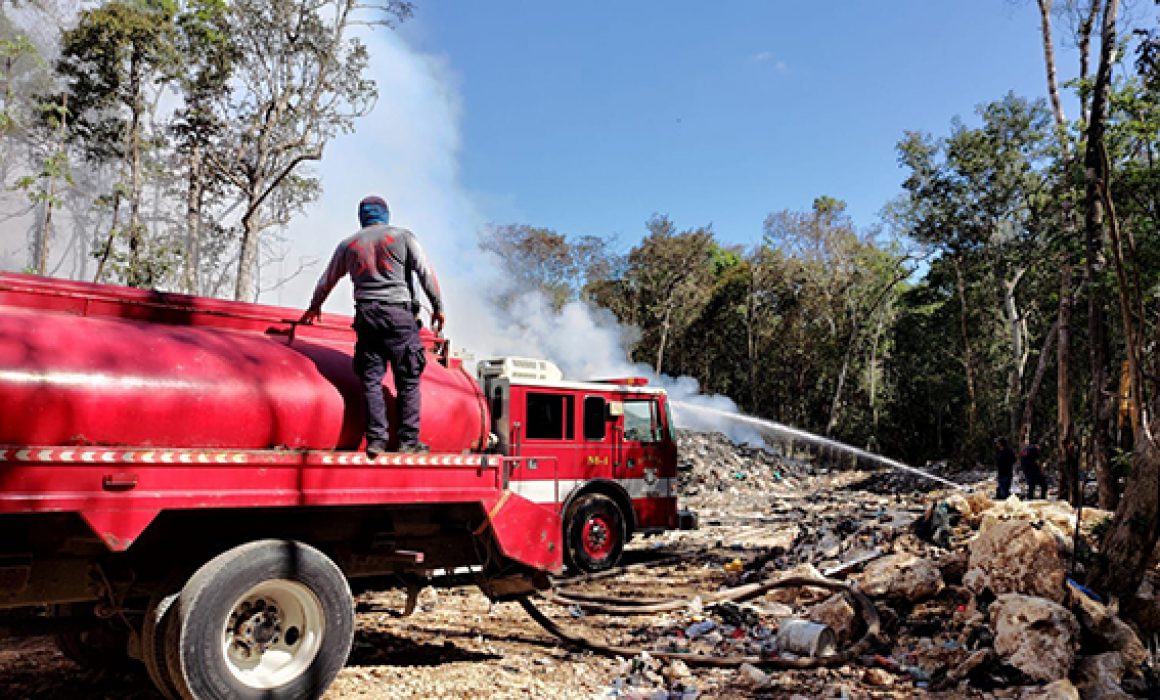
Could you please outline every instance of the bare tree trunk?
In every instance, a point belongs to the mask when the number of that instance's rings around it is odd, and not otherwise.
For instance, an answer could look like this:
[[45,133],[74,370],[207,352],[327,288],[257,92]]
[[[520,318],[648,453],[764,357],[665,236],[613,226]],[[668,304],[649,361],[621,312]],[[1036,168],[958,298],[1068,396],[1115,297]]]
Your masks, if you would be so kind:
[[838,423],[839,411],[841,404],[841,397],[856,342],[857,341],[848,343],[845,350],[833,398],[831,404],[830,413],[825,432],[825,436],[831,436]]
[[[1100,183],[1101,194],[1106,208],[1114,271],[1117,279],[1118,297],[1123,328],[1128,375],[1128,398],[1131,406],[1129,417],[1134,443],[1144,440],[1153,440],[1150,431],[1149,408],[1145,387],[1141,354],[1144,348],[1143,329],[1136,326],[1136,309],[1139,305],[1133,299],[1140,287],[1128,279],[1122,239],[1109,186],[1110,170],[1105,152],[1101,149],[1104,176]],[[1144,324],[1144,316],[1140,312],[1140,323]],[[1135,268],[1134,250],[1132,251],[1133,264]]]
[[[1050,14],[1052,8],[1053,0],[1036,0],[1040,11],[1042,39],[1049,95],[1057,128],[1066,128],[1066,121],[1058,88],[1056,65]],[[1061,141],[1066,143],[1066,137],[1061,136]]]
[[1072,303],[1070,262],[1065,259],[1061,269],[1059,310],[1057,323],[1059,331],[1057,351],[1057,418],[1058,464],[1060,476],[1060,496],[1078,507],[1082,497],[1082,486],[1078,469],[1078,455],[1074,454],[1076,448],[1071,417],[1070,348],[1070,328]]
[[668,335],[670,328],[671,318],[674,302],[671,296],[666,305],[665,313],[663,319],[661,336],[658,347],[655,369],[658,375],[663,373],[663,364]]
[[[1082,498],[1077,449],[1072,422],[1070,369],[1072,292],[1071,287],[1072,275],[1070,247],[1076,236],[1074,215],[1066,200],[1062,207],[1062,225],[1065,238],[1060,269],[1060,298],[1057,322],[1058,334],[1057,359],[1057,441],[1058,466],[1060,477],[1060,497],[1078,506]],[[1047,82],[1061,153],[1066,166],[1072,161],[1067,122],[1059,93],[1050,14],[1053,0],[1037,0],[1040,12],[1043,47]],[[1089,69],[1091,32],[1101,4],[1100,0],[1091,0],[1089,10],[1078,22],[1077,41],[1080,52],[1080,78],[1086,79]],[[1080,108],[1086,121],[1088,111],[1085,105]],[[1060,191],[1066,187],[1066,181],[1059,184]]]
[[749,294],[748,292],[746,303],[746,345],[748,369],[749,401],[749,413],[756,415],[757,411],[757,398],[758,394],[757,385],[756,314],[757,274],[756,269],[751,269]]
[[1116,480],[1110,464],[1111,442],[1111,406],[1107,399],[1108,373],[1108,334],[1104,296],[1101,282],[1104,268],[1104,203],[1100,191],[1106,176],[1102,151],[1115,49],[1115,25],[1119,0],[1108,0],[1104,10],[1100,58],[1091,104],[1084,164],[1085,168],[1085,235],[1087,256],[1085,273],[1088,290],[1088,314],[1091,382],[1089,402],[1091,406],[1093,433],[1091,462],[1096,472],[1099,488],[1101,509],[1115,509],[1119,496]]
[[185,293],[197,295],[200,291],[200,251],[202,218],[201,213],[203,194],[201,147],[196,141],[191,146],[187,192],[186,250],[182,278],[182,286]]
[[[1142,440],[1136,445],[1132,458],[1132,467],[1128,485],[1114,517],[1112,526],[1101,545],[1101,556],[1090,578],[1097,590],[1109,593],[1123,600],[1129,600],[1138,589],[1151,562],[1157,539],[1160,507],[1160,448],[1154,440]],[[1153,434],[1160,428],[1160,423],[1150,427]]]
[[[1096,22],[1103,5],[1103,0],[1090,0],[1087,13],[1081,17],[1077,32],[1077,46],[1079,50],[1080,60],[1079,80],[1086,81],[1090,73],[1091,39]],[[1087,105],[1081,101],[1081,109],[1082,117],[1085,122],[1090,119],[1090,111]]]
[[101,282],[107,262],[111,254],[115,238],[117,234],[120,218],[120,206],[121,194],[120,183],[118,182],[114,191],[112,205],[112,215],[109,232],[103,247],[100,258],[94,277],[94,282]]
[[977,413],[977,408],[974,365],[968,325],[968,303],[966,297],[966,285],[960,262],[955,258],[954,263],[957,286],[960,302],[960,328],[963,345],[963,361],[968,398],[968,420],[967,441],[963,444],[964,451],[976,435]]
[[871,348],[871,354],[868,379],[870,408],[872,415],[872,425],[875,435],[879,425],[879,407],[877,403],[877,395],[878,357],[879,345],[883,332],[885,312],[878,315],[878,321]]
[[1021,268],[1017,270],[1012,279],[1001,279],[1003,290],[1003,306],[1011,337],[1011,367],[1009,373],[1008,395],[1009,417],[1009,435],[1016,436],[1019,432],[1025,355],[1023,326],[1015,292],[1026,270]]
[[142,104],[140,78],[138,66],[138,58],[134,52],[131,59],[130,74],[132,99],[131,116],[129,127],[129,158],[130,180],[129,223],[129,258],[127,280],[128,285],[136,287],[146,284],[148,280],[141,270],[142,236],[140,220],[140,205],[142,185],[141,180],[141,141],[140,137]]
[[1030,441],[1034,412],[1034,404],[1046,373],[1047,365],[1060,330],[1060,324],[1058,319],[1050,329],[1038,358],[1036,370],[1023,405],[1022,416],[1017,432],[1013,433],[1017,438],[1020,444],[1026,444]]
[[247,301],[252,302],[256,300],[256,285],[254,276],[256,271],[260,230],[260,215],[258,207],[251,207],[242,220],[243,229],[234,299],[241,301]]

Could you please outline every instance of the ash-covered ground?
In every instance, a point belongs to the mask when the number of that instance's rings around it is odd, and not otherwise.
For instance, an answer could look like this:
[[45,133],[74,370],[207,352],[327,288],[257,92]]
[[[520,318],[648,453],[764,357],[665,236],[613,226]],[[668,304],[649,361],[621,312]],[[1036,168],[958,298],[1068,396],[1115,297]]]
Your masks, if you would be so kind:
[[[404,600],[400,592],[366,593],[358,599],[358,627],[352,656],[325,698],[821,698],[998,697],[1003,698],[1146,697],[1153,693],[1150,654],[1137,633],[1105,607],[1065,582],[1072,559],[1075,514],[1068,505],[1051,502],[990,501],[994,486],[986,473],[943,475],[970,486],[960,492],[906,473],[852,467],[848,460],[782,456],[770,451],[733,445],[720,434],[680,434],[680,493],[683,506],[700,512],[701,529],[634,540],[625,555],[630,568],[618,576],[571,586],[568,590],[602,597],[683,600],[676,610],[642,615],[609,614],[541,602],[537,605],[564,630],[599,643],[648,650],[615,658],[563,646],[513,603],[491,605],[479,591],[466,588],[425,591],[413,616],[397,617]],[[788,660],[799,656],[778,641],[778,630],[792,618],[825,622],[836,632],[839,651],[865,632],[855,607],[844,597],[819,589],[778,589],[747,602],[713,605],[713,596],[726,589],[790,574],[828,575],[853,584],[872,598],[883,627],[878,639],[840,667],[781,671],[768,664],[707,668],[655,656],[665,652]],[[58,654],[48,638],[0,643],[0,695],[9,698],[155,698],[143,675],[82,671]],[[1090,555],[1090,534],[1109,514],[1085,509],[1077,562]]]

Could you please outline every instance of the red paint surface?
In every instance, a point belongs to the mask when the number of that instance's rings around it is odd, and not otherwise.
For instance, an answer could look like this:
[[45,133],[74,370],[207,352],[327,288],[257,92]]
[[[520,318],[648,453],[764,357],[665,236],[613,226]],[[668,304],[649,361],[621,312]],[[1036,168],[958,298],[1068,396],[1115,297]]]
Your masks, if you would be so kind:
[[[0,445],[131,445],[246,449],[289,448],[354,450],[361,444],[365,418],[361,388],[351,365],[355,337],[348,318],[328,315],[324,325],[297,328],[293,340],[287,334],[301,311],[107,286],[0,273]],[[438,452],[459,452],[483,445],[487,434],[486,406],[476,383],[455,360],[443,366],[432,353],[421,383],[423,414],[420,438]],[[424,331],[428,351],[435,349],[436,337]],[[388,374],[383,391],[393,397],[393,382]]]

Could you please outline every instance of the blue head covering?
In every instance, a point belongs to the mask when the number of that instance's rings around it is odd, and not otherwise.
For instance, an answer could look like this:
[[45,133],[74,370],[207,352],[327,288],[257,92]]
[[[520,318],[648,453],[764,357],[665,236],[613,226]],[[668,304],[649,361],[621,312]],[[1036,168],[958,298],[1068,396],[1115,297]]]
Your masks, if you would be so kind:
[[365,198],[360,202],[358,211],[359,215],[360,224],[364,227],[376,224],[389,224],[389,219],[390,213],[389,208],[385,200],[377,196],[370,196]]

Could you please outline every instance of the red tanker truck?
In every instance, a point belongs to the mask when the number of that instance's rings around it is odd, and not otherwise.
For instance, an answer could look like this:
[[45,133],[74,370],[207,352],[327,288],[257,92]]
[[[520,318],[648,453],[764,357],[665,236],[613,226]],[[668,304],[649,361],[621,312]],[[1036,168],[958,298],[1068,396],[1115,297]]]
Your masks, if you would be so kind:
[[422,380],[422,440],[433,448],[428,455],[388,454],[370,462],[361,451],[364,412],[359,383],[351,368],[354,337],[348,320],[329,315],[324,324],[298,326],[290,309],[0,273],[0,611],[0,635],[53,633],[63,653],[86,666],[142,663],[160,692],[170,698],[307,698],[321,695],[345,662],[353,637],[352,585],[356,590],[403,585],[413,598],[436,572],[476,584],[495,601],[527,595],[567,565],[586,572],[613,567],[631,535],[693,525],[692,516],[678,512],[674,495],[676,452],[665,393],[636,378],[568,383],[545,361],[510,358],[482,362],[478,382],[452,353],[447,340],[423,331],[429,361]]

